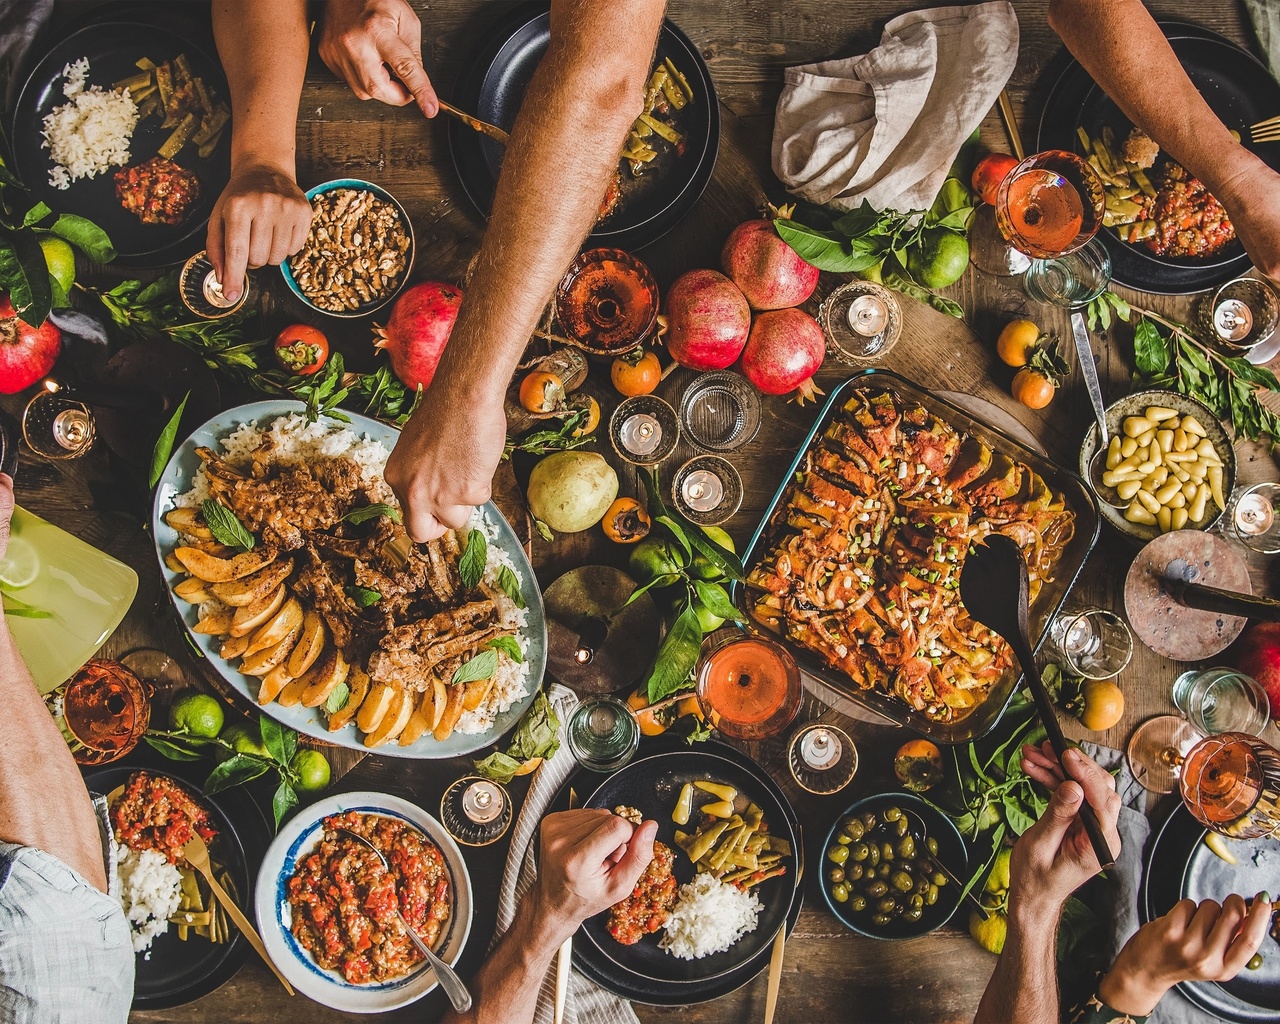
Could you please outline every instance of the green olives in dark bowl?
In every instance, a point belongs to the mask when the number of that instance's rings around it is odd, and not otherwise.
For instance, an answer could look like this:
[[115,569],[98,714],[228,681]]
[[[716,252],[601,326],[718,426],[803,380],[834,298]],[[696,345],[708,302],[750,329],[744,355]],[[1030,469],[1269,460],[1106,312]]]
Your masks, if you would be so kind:
[[968,853],[962,838],[952,822],[914,793],[892,792],[866,797],[839,814],[825,842],[823,895],[834,916],[853,931],[873,938],[902,939],[920,936],[941,926],[952,917],[960,901],[960,888],[946,880],[937,867],[940,860],[954,876],[962,880],[968,877]]

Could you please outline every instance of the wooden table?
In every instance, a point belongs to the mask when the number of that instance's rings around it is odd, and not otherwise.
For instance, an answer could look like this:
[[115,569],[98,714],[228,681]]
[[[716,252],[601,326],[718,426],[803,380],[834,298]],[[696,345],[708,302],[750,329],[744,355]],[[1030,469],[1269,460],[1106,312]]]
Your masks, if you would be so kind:
[[[670,13],[703,52],[718,88],[723,124],[719,165],[702,200],[683,225],[641,253],[663,287],[689,267],[718,265],[719,248],[731,227],[782,194],[768,167],[773,111],[785,66],[864,51],[875,45],[884,22],[909,6],[880,0],[840,6],[819,0],[750,0],[729,6],[715,0],[672,0]],[[816,869],[806,879],[807,905],[787,948],[777,1020],[956,1021],[970,1020],[993,963],[958,925],[913,941],[891,945],[856,937],[823,910]],[[392,190],[412,215],[419,240],[416,275],[461,280],[484,227],[467,206],[449,163],[444,122],[426,125],[414,111],[360,102],[312,57],[297,127],[299,180],[304,187],[341,175],[369,178]],[[1066,339],[1071,335],[1063,312],[1029,303],[1016,280],[986,277],[971,269],[950,292],[966,309],[966,324],[904,299],[905,333],[885,364],[927,387],[967,392],[993,401],[1026,425],[1055,458],[1069,466],[1092,413],[1077,373],[1045,413],[1021,409],[1007,395],[1010,372],[994,357],[993,340],[1003,321],[1025,312]],[[58,465],[24,457],[18,497],[25,506],[139,568],[139,598],[103,652],[114,656],[141,646],[186,652],[140,521],[141,496],[120,483],[102,450],[79,462]],[[177,1010],[133,1014],[135,1021],[314,1022],[355,1019],[285,994],[262,963],[254,960],[214,995]],[[758,438],[732,458],[744,476],[745,501],[727,527],[739,545],[748,538],[815,412],[770,398]],[[421,9],[427,68],[446,99],[468,53],[485,39],[486,26],[511,4],[440,0]],[[807,824],[810,864],[817,864],[825,826],[852,797],[890,783],[889,754],[903,738],[899,731],[850,720],[862,754],[862,773],[845,795],[823,799],[808,797],[782,778]],[[1047,67],[1062,48],[1044,20],[1046,2],[1020,3],[1021,53],[1010,87],[1028,146],[1033,146]],[[444,787],[469,767],[465,759],[409,763],[369,756],[342,779],[339,786],[396,792],[434,812]],[[1136,722],[1170,710],[1169,683],[1182,668],[1140,648],[1120,681],[1126,693],[1126,716],[1113,730],[1090,738],[1121,746]],[[477,918],[461,965],[464,975],[476,967],[489,940],[506,843],[467,855],[477,896]],[[549,544],[534,539],[532,555],[543,586],[569,567],[597,560],[625,565],[625,554],[594,530]],[[701,1006],[668,1010],[637,1007],[643,1021],[746,1022],[764,1012],[764,976],[730,996]],[[1078,600],[1121,608],[1123,573],[1135,549],[1105,532],[1081,583]],[[1112,399],[1126,392],[1131,367],[1128,332],[1095,339],[1104,391]],[[1239,41],[1250,37],[1235,0],[1202,0],[1195,19]],[[368,324],[324,321],[323,327],[357,366],[370,361]],[[264,304],[267,328],[305,317],[268,271],[258,278],[273,287]],[[1241,481],[1276,478],[1277,466],[1261,445],[1237,445]],[[407,1021],[439,1018],[445,1004],[440,993],[387,1018]],[[983,146],[1007,151],[1006,136],[994,111],[983,124]],[[1190,300],[1143,297],[1144,306],[1186,318]],[[617,397],[598,370],[586,386],[601,399],[606,419]],[[817,379],[828,390],[848,373],[829,361]],[[1174,0],[1152,0],[1156,15],[1181,16],[1186,6]],[[90,4],[62,3],[54,16],[65,23]],[[681,370],[666,381],[659,393],[671,397],[689,376]],[[624,493],[636,493],[635,471],[619,465]],[[1260,564],[1253,567],[1257,591],[1268,586]],[[825,274],[818,299],[839,281]],[[768,763],[776,763],[776,748],[756,751]],[[515,484],[505,467],[502,492]],[[1086,735],[1071,721],[1069,734]]]

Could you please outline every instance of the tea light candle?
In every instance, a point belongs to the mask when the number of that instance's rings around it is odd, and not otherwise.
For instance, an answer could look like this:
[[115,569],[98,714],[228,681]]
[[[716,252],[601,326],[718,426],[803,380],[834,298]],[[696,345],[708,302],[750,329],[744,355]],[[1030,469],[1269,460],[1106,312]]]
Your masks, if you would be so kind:
[[228,300],[224,294],[222,286],[217,277],[216,271],[211,269],[205,276],[202,283],[202,292],[205,300],[213,306],[220,308],[228,308],[236,305],[239,300]]
[[718,506],[724,497],[724,487],[720,478],[708,469],[698,469],[688,474],[683,481],[681,487],[681,494],[684,501],[689,507],[698,512],[710,512]]
[[68,451],[77,451],[82,448],[92,432],[92,420],[87,412],[78,408],[69,408],[59,413],[54,419],[52,425],[52,434],[56,443]]
[[1240,341],[1248,337],[1253,325],[1253,314],[1249,306],[1238,298],[1227,298],[1214,309],[1213,318],[1214,330],[1221,339],[1228,341]]
[[491,782],[478,780],[467,787],[462,796],[462,806],[464,813],[469,820],[478,824],[484,824],[499,818],[503,812],[504,804],[504,796],[502,790]]
[[857,334],[864,337],[876,337],[884,331],[889,319],[889,312],[886,303],[879,297],[873,294],[864,294],[857,297],[850,305],[847,312],[847,318],[850,328]]
[[647,456],[652,454],[658,449],[662,442],[663,433],[661,425],[655,417],[644,413],[637,413],[628,417],[621,426],[620,439],[627,451],[636,456]]
[[800,743],[800,755],[806,765],[815,770],[829,769],[839,761],[842,753],[842,745],[838,737],[826,728],[818,727],[804,734]]
[[1246,493],[1239,499],[1234,512],[1234,524],[1237,532],[1243,536],[1256,536],[1264,534],[1272,528],[1275,518],[1275,511],[1273,505],[1262,493]]

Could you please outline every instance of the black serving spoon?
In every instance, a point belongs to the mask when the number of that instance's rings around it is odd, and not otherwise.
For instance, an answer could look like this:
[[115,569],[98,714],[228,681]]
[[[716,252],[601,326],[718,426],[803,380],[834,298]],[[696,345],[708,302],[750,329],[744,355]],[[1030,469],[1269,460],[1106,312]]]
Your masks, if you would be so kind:
[[[1028,629],[1029,586],[1027,565],[1019,547],[1011,538],[1001,534],[993,534],[972,546],[963,566],[960,584],[961,598],[971,617],[1003,637],[1011,646],[1020,665],[1053,749],[1060,762],[1068,746],[1057,719],[1056,712],[1038,671]],[[1087,801],[1081,802],[1080,816],[1102,870],[1113,867],[1115,858],[1093,810]]]

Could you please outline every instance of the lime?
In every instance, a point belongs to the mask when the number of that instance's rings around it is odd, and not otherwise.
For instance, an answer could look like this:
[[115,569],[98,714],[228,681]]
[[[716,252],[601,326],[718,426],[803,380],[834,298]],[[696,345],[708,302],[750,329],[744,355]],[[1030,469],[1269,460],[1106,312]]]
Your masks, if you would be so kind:
[[323,754],[313,749],[302,749],[296,753],[290,763],[290,767],[297,776],[295,787],[300,792],[319,792],[329,785],[331,774],[330,764]]
[[236,753],[242,754],[247,753],[266,757],[270,755],[261,738],[260,729],[256,723],[234,722],[226,727],[220,734],[220,738],[231,745]]
[[74,250],[64,239],[51,235],[42,236],[39,242],[50,274],[65,293],[69,292],[75,280],[76,272]]
[[1008,921],[1005,914],[997,912],[992,914],[985,921],[976,910],[969,912],[969,930],[972,937],[988,952],[999,954],[1003,949],[1007,934]]
[[203,738],[212,738],[217,737],[224,723],[224,712],[220,701],[211,695],[200,693],[191,693],[177,699],[170,705],[169,720],[170,726],[174,731],[185,732],[193,736]]
[[990,893],[996,893],[1008,890],[1010,883],[1010,870],[1011,848],[1004,848],[998,854],[985,884],[985,890]]
[[[704,556],[700,554],[695,554],[690,566],[690,575],[698,579],[709,581],[724,579],[724,573]],[[732,539],[727,532],[718,527],[712,526],[701,527],[705,534],[715,543],[731,552],[737,553]]]
[[643,584],[660,576],[678,574],[684,566],[684,552],[672,542],[662,537],[650,536],[638,543],[629,557],[629,568],[632,576],[638,583]]
[[908,271],[919,284],[930,289],[945,287],[954,283],[963,275],[969,264],[969,246],[964,236],[947,229],[941,229],[926,232],[919,247],[911,250],[908,257]]
[[21,537],[11,536],[5,553],[0,562],[0,584],[15,589],[27,586],[37,578],[40,566],[39,554],[32,545]]
[[695,599],[693,605],[696,614],[701,628],[704,634],[708,634],[719,628],[725,622],[724,618],[716,615]]

